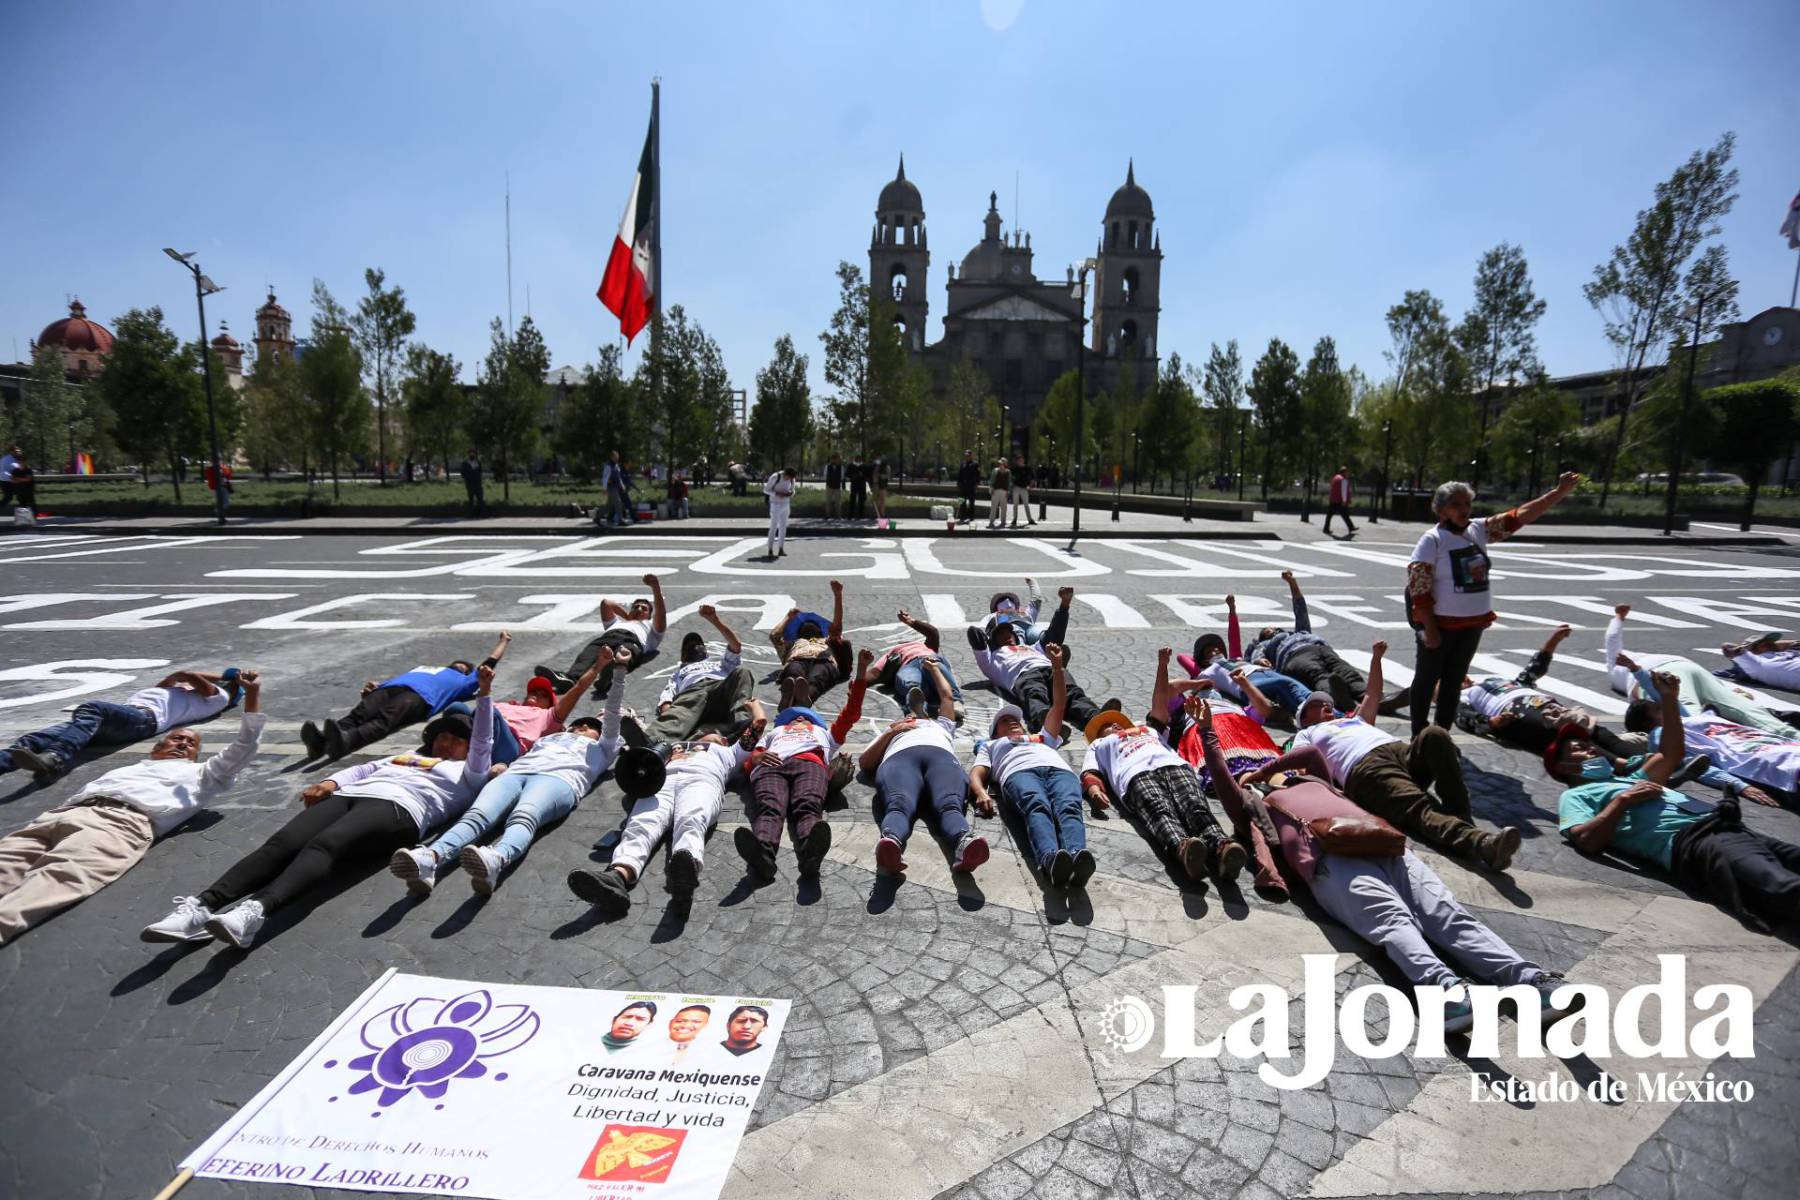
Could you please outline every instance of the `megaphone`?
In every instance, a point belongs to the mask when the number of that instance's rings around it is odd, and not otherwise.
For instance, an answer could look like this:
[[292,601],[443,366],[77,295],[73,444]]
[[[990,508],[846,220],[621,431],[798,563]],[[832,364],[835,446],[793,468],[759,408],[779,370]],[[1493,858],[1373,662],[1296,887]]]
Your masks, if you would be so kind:
[[662,756],[649,747],[628,747],[620,753],[614,767],[614,775],[627,800],[633,801],[656,794],[666,781],[666,767]]

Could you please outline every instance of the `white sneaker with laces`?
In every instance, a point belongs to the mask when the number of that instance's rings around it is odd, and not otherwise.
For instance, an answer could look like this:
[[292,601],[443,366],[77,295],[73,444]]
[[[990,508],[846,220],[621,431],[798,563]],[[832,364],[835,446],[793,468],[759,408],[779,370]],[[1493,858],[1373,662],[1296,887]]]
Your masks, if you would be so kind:
[[262,903],[255,900],[245,900],[229,910],[213,916],[205,922],[205,930],[215,938],[239,949],[247,949],[254,941],[266,919]]
[[144,928],[140,934],[140,940],[150,943],[162,942],[183,943],[205,941],[210,936],[205,927],[212,914],[196,897],[175,897],[175,908],[170,914]]
[[429,895],[434,887],[438,865],[437,855],[427,847],[397,848],[389,861],[389,872],[406,883],[408,893],[421,896]]
[[459,863],[470,876],[472,890],[478,895],[491,896],[499,884],[501,875],[507,862],[500,852],[489,847],[469,845],[461,852]]

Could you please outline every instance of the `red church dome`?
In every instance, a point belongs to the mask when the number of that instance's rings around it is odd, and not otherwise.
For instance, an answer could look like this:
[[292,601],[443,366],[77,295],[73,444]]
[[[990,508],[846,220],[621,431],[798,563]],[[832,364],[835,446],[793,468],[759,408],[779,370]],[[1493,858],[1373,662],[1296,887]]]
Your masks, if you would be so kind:
[[40,346],[57,346],[67,351],[91,353],[103,356],[109,353],[114,343],[114,335],[102,325],[87,318],[84,307],[78,299],[70,303],[70,315],[47,325],[36,340]]

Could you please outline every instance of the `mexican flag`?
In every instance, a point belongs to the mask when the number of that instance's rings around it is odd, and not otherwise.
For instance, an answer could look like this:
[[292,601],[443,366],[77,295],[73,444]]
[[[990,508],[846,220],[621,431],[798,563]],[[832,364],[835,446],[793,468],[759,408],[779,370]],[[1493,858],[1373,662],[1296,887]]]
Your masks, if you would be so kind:
[[621,330],[629,342],[648,322],[653,305],[654,257],[658,245],[654,226],[656,178],[656,124],[654,112],[640,161],[597,296],[604,305],[619,318]]
[[1800,193],[1797,193],[1789,208],[1784,221],[1778,232],[1787,238],[1789,248],[1800,249]]

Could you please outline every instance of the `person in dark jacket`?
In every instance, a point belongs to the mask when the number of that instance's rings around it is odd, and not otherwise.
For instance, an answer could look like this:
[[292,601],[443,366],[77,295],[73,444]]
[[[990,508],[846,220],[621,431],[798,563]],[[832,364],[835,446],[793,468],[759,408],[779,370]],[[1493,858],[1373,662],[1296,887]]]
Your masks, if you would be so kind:
[[464,461],[460,464],[459,471],[465,486],[469,508],[471,515],[479,515],[485,511],[482,478],[482,467],[475,450],[471,447]]
[[870,475],[870,466],[859,457],[849,464],[846,475],[850,495],[848,516],[854,519],[860,519],[866,516],[867,491]]
[[842,513],[842,498],[845,470],[839,455],[833,453],[825,469],[824,480],[826,495],[826,515],[828,519],[838,519]]
[[971,521],[975,518],[978,494],[982,481],[982,473],[980,465],[976,462],[973,450],[965,450],[964,459],[957,472],[957,484],[961,498],[958,515],[960,521]]

